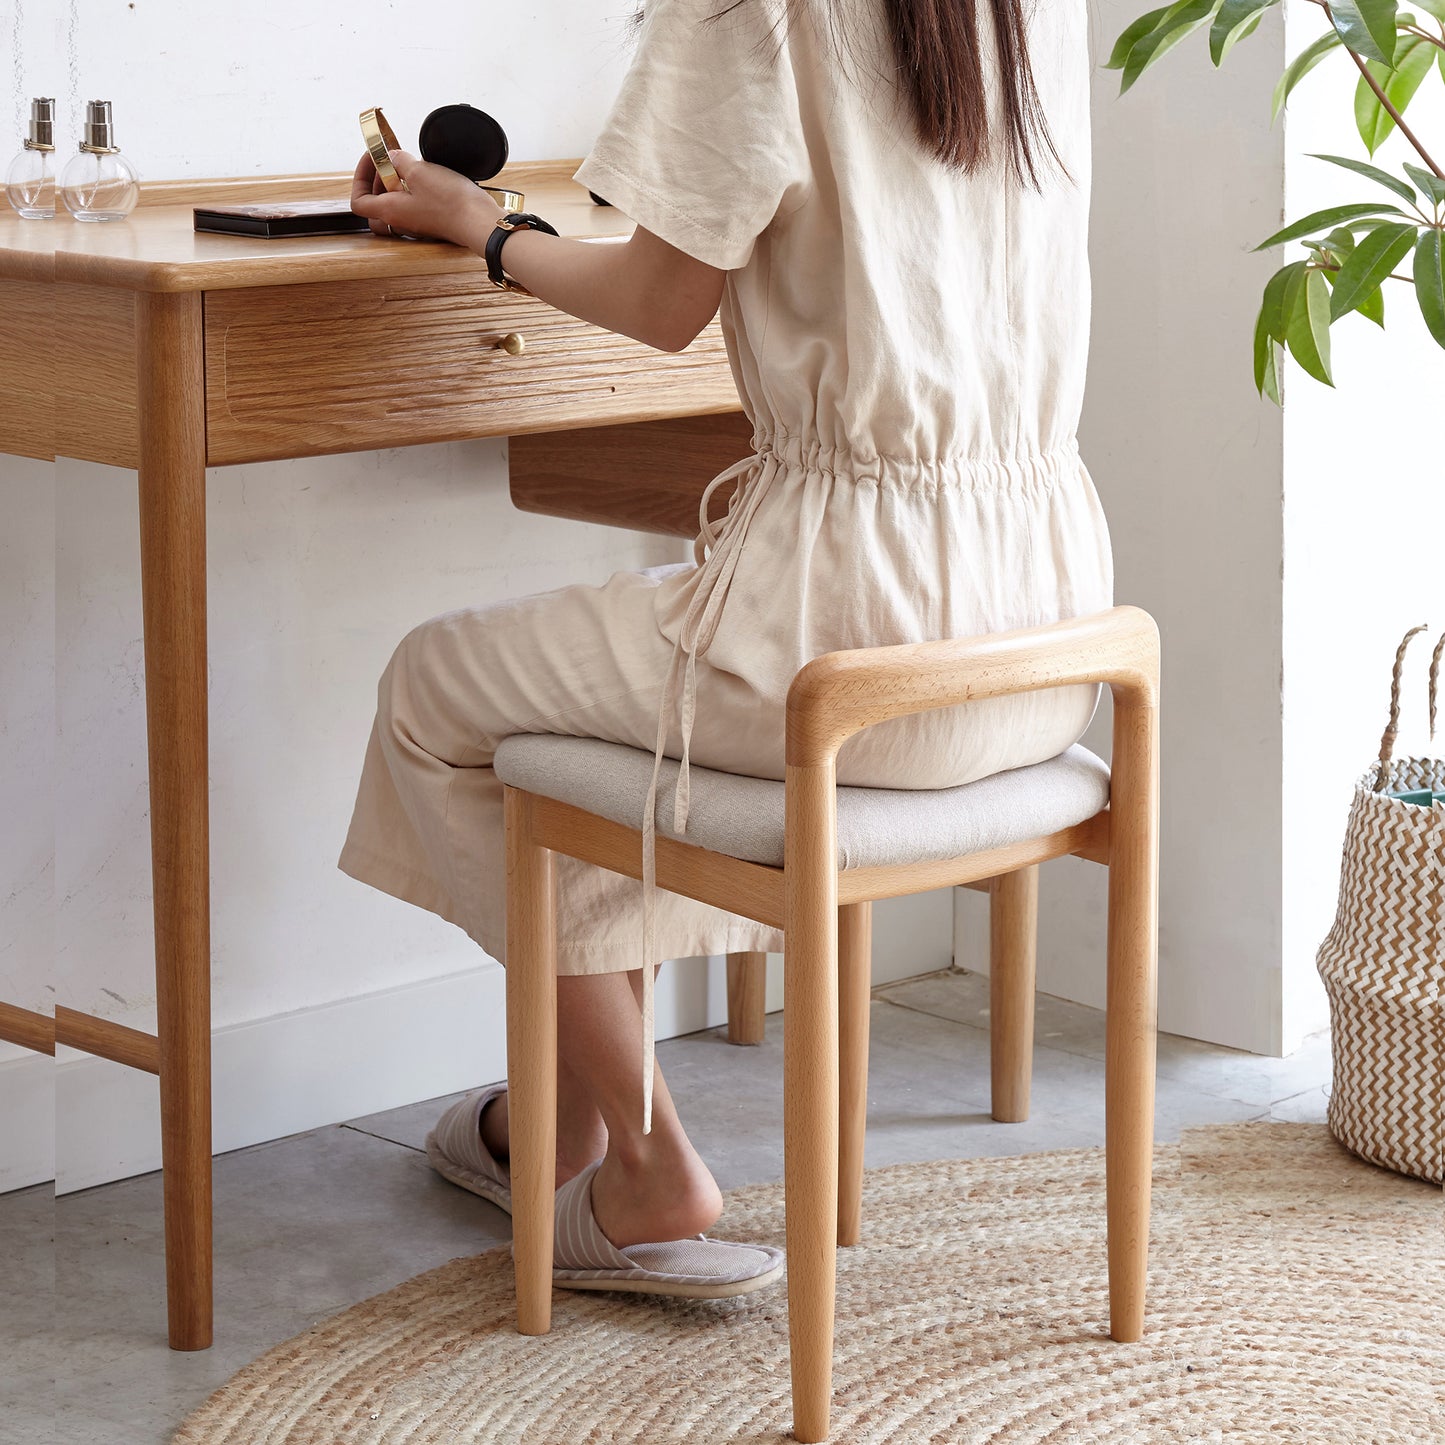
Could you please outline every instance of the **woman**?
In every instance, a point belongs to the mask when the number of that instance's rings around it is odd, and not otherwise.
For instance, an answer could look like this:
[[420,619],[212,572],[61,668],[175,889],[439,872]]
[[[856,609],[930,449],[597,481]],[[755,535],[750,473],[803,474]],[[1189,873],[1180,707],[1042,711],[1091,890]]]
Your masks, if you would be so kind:
[[[718,310],[756,452],[717,480],[737,482],[726,521],[700,535],[696,560],[429,619],[405,636],[387,668],[341,869],[458,924],[492,956],[504,959],[501,787],[489,765],[500,738],[521,731],[593,736],[751,776],[783,777],[784,697],[795,671],[821,652],[1035,626],[1113,605],[1112,565],[1106,519],[1075,442],[1087,351],[1088,55],[1085,0],[1039,0],[1025,19],[1020,1],[911,0],[648,0],[634,61],[600,136],[574,177],[638,224],[626,245],[601,246],[518,229],[502,253],[507,273],[545,302],[669,352],[685,348]],[[651,972],[635,882],[559,857],[559,1282],[615,1283],[631,1263],[632,1289],[683,1277],[677,1256],[632,1247],[685,1240],[695,1293],[741,1293],[778,1277],[780,1253],[693,1238],[717,1221],[722,1199],[657,1076],[649,1132],[644,1127]],[[837,759],[843,784],[943,788],[1055,756],[1080,738],[1098,702],[1094,686],[988,700],[887,723],[850,739]],[[354,206],[377,229],[444,237],[481,253],[500,213],[487,196],[453,173],[402,156],[407,191],[377,195],[369,160],[358,166]],[[428,1141],[431,1160],[449,1178],[506,1205],[506,1092],[495,1087],[453,1106]],[[782,949],[779,931],[661,892],[647,905],[661,958]]]

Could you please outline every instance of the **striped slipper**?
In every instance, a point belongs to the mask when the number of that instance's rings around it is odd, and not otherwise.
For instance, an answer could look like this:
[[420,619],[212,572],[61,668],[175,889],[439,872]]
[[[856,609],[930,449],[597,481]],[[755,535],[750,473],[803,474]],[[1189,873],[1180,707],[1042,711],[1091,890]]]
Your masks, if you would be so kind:
[[503,1082],[489,1086],[476,1094],[469,1095],[447,1109],[427,1136],[425,1142],[427,1158],[434,1169],[449,1181],[480,1196],[510,1214],[512,1209],[509,1168],[493,1158],[482,1139],[479,1124],[482,1111],[494,1099],[506,1093],[507,1085]]
[[562,1186],[555,1195],[554,1285],[579,1290],[613,1290],[708,1299],[736,1296],[764,1288],[782,1277],[784,1252],[774,1247],[713,1240],[703,1235],[669,1242],[636,1244],[620,1250],[613,1246],[597,1225],[592,1207],[592,1181],[601,1164],[600,1159]]

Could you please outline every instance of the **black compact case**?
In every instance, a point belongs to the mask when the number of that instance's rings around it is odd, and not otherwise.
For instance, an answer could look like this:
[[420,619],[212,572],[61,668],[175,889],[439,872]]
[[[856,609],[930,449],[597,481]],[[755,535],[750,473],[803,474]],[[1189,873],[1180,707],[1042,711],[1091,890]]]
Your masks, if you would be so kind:
[[422,122],[418,135],[420,157],[466,176],[479,186],[499,173],[508,161],[509,149],[507,137],[499,122],[482,110],[465,103],[458,103],[434,109]]

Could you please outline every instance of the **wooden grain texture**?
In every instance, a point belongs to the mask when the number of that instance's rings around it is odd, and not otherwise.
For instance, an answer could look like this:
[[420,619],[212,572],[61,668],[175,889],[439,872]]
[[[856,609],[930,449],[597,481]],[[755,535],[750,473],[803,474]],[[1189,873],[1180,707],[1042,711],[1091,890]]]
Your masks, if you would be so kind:
[[[349,201],[353,171],[343,171],[247,177],[145,180],[141,181],[139,206],[210,206],[269,201],[336,198]],[[525,193],[529,185],[540,183],[555,185],[567,182],[580,162],[558,161],[516,162],[504,167],[505,180],[496,183]],[[364,147],[357,129],[357,156]]]
[[1106,682],[1132,696],[1141,692],[1157,696],[1158,632],[1151,616],[1137,607],[1123,606],[1043,626],[971,637],[828,653],[803,666],[794,679],[787,698],[787,760],[803,766],[836,753],[843,741],[865,727],[886,719],[1007,693],[1072,685]]
[[0,279],[0,452],[48,460],[63,456],[134,468],[138,458],[135,344],[135,298],[127,291],[29,280]]
[[[81,223],[64,216],[47,223],[25,222],[12,215],[0,215],[0,277],[46,280],[53,274],[61,280],[146,291],[202,291],[354,279],[380,280],[405,275],[467,274],[484,279],[485,261],[471,250],[445,242],[410,241],[367,233],[273,239],[195,232],[192,203],[141,206],[123,222],[101,225]],[[508,166],[499,179],[504,186],[521,179],[529,209],[546,217],[562,236],[605,241],[626,239],[635,224],[614,208],[594,205],[584,188],[569,178],[579,161],[556,161],[527,174]]]
[[55,459],[56,395],[55,358],[51,340],[55,322],[55,286],[47,279],[0,278],[0,452],[41,460]]
[[794,1436],[800,1442],[826,1441],[829,1431],[835,1306],[839,1192],[839,1073],[837,847],[834,759],[830,757],[816,764],[786,766],[785,869],[784,1154],[788,1305]]
[[1024,1122],[1029,1118],[1035,1008],[1037,919],[1039,868],[1035,863],[992,880],[990,911],[990,1044],[992,1117],[999,1122]]
[[55,454],[132,469],[139,465],[136,296],[121,289],[66,284],[55,286],[53,346],[55,385]]
[[728,1012],[727,1035],[729,1043],[744,1046],[760,1045],[764,1042],[766,1011],[766,974],[767,954],[763,952],[740,952],[727,955],[727,1004]]
[[540,844],[533,823],[537,799],[509,787],[504,789],[504,821],[506,845],[507,1032],[511,1187],[513,1198],[513,1250],[518,1306],[518,1331],[527,1336],[550,1331],[553,1260],[554,1194],[556,1183],[557,1027],[555,919],[555,871],[553,854]]
[[1049,835],[1020,841],[998,849],[954,859],[853,869],[840,873],[839,896],[842,903],[902,896],[943,887],[964,886],[1033,864],[1068,855],[1092,857],[1099,853],[1098,838],[1107,828],[1107,810],[1082,823]]
[[[735,390],[731,391],[731,411],[513,437],[509,445],[511,502],[522,510],[688,538],[698,536],[700,500],[707,483],[754,448],[752,423],[739,408]],[[733,387],[725,358],[712,351],[719,364],[716,391],[721,399]],[[716,521],[725,515],[730,497],[721,487],[710,500],[709,516]]]
[[1143,1333],[1148,1259],[1157,1042],[1158,872],[1159,860],[1159,748],[1158,671],[1156,654],[1151,687],[1115,688],[1111,789],[1112,835],[1108,898],[1108,965],[1106,999],[1106,1170],[1111,1336],[1122,1344],[1138,1341]]
[[138,308],[138,389],[141,420],[138,480],[157,993],[169,1339],[176,1350],[204,1350],[212,1341],[210,982],[206,580],[206,515],[201,301],[193,295],[146,296]]
[[[656,839],[656,878],[658,887],[722,907],[775,927],[783,927],[783,869],[742,861],[659,835]],[[641,880],[641,832],[556,800],[537,797],[532,814],[532,828],[542,846]]]
[[152,1074],[160,1073],[160,1050],[157,1036],[115,1022],[57,1005],[55,1012],[54,1029],[56,1042]]
[[861,1206],[866,1128],[871,996],[871,958],[872,902],[841,905],[838,911],[839,1044],[839,1160],[838,1245],[857,1245],[861,1229]]
[[[500,291],[474,276],[419,276],[263,288],[206,295],[208,454],[212,464],[310,455],[471,437],[506,436],[737,408],[737,398],[716,319],[683,353],[665,353],[573,317],[535,298]],[[511,333],[523,336],[526,349],[513,356],[500,343]]]
[[55,1023],[51,1016],[0,1001],[0,1040],[37,1052],[53,1055],[55,1051]]

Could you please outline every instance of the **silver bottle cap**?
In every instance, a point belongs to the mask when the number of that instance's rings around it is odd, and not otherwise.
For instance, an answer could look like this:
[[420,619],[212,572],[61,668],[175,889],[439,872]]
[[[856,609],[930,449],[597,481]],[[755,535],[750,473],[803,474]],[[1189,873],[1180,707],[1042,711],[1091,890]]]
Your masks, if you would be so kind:
[[119,150],[114,141],[112,114],[112,103],[108,100],[91,100],[87,105],[84,135],[80,148],[85,151],[100,153],[115,153]]
[[24,144],[27,149],[48,151],[53,150],[54,98],[32,98],[28,136]]

